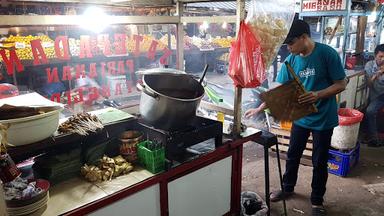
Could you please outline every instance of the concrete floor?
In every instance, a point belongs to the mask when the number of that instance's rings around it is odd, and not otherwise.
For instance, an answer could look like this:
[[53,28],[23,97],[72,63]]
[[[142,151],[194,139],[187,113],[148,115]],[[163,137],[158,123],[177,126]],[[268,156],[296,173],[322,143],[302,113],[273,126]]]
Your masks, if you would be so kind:
[[[348,173],[347,177],[341,177],[331,174],[329,174],[324,204],[328,211],[328,215],[335,216],[384,216],[384,147],[376,148],[361,146],[360,157],[359,163]],[[264,198],[264,170],[263,151],[262,147],[252,142],[249,142],[244,145],[243,166],[242,191],[254,191]],[[312,167],[308,166],[300,165],[298,183],[295,189],[296,194],[287,201],[287,209],[288,215],[311,215],[311,205],[309,200],[311,189]],[[277,159],[271,155],[275,152],[270,152],[270,164],[271,190],[280,188],[279,181],[277,163]],[[271,203],[271,215],[279,216],[283,214],[283,202]],[[381,183],[381,188],[377,187],[372,190],[369,190],[363,185],[378,184]],[[285,161],[281,160],[283,173],[285,169]]]

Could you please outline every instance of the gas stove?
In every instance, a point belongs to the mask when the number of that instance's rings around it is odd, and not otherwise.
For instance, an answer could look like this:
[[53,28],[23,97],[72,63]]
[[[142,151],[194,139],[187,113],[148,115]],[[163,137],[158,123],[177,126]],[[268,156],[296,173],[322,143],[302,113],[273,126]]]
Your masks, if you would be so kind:
[[221,122],[196,116],[195,116],[193,120],[187,125],[181,128],[176,129],[172,130],[165,130],[160,128],[156,128],[146,123],[140,118],[138,122],[141,130],[143,130],[149,140],[155,140],[164,144],[165,144],[165,152],[167,160],[171,162],[171,163],[175,161],[180,162],[184,160],[186,156],[192,152],[186,149],[197,144],[205,142],[211,140],[214,142],[214,147],[218,147],[222,145],[222,124]]

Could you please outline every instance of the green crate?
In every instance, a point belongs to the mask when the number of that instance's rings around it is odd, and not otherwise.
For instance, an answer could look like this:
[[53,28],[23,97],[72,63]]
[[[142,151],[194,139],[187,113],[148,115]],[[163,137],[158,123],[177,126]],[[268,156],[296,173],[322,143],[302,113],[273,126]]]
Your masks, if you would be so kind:
[[148,140],[141,142],[138,145],[138,157],[141,164],[148,170],[152,173],[157,173],[163,171],[165,167],[165,150],[163,146],[162,148],[155,150],[151,150],[147,148],[149,143],[150,145],[152,142]]

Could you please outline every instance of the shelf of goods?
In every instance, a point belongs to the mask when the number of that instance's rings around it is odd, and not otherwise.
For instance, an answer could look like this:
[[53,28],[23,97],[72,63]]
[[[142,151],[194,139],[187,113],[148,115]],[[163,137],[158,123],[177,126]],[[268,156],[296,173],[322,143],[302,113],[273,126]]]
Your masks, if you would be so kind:
[[[34,36],[30,35],[26,36],[15,35],[11,35],[8,37],[4,37],[0,42],[0,49],[4,49],[6,58],[9,58],[11,49],[15,49],[17,55],[20,60],[31,60],[34,58],[31,46],[31,41],[40,40],[44,51],[48,59],[55,59],[56,56],[55,51],[55,41],[46,35]],[[212,51],[216,50],[221,51],[227,51],[234,38],[230,37],[223,38],[219,37],[210,40],[206,40],[196,37],[192,37],[184,36],[184,47],[186,54],[202,51]],[[157,41],[156,52],[161,52],[168,47],[168,35],[164,35],[158,41],[151,35],[142,35],[143,39],[140,43],[140,52],[142,55],[146,55],[151,45],[152,41]],[[73,38],[68,38],[69,52],[72,57],[78,57],[80,52],[81,39]],[[104,45],[95,37],[90,38],[90,42],[94,48],[91,51],[94,56],[103,56],[101,48]],[[135,41],[131,36],[127,36],[125,40],[128,53],[134,52],[135,46]],[[172,50],[176,50],[176,37],[171,34],[170,46]],[[61,47],[61,53],[63,50]],[[112,55],[107,57],[113,57]]]
[[[305,20],[307,19],[310,21],[312,17],[313,27],[317,32],[312,32],[314,36],[320,34],[320,40],[319,42],[328,44],[343,53],[341,57],[343,62],[346,63],[346,50],[355,50],[357,55],[363,52],[364,44],[364,36],[361,38],[362,32],[366,31],[367,20],[366,18],[369,14],[368,10],[374,6],[374,3],[370,1],[365,1],[343,0],[337,6],[333,5],[335,2],[321,3],[317,5],[302,1],[301,10],[299,16]],[[358,6],[363,10],[355,10]],[[357,32],[353,33],[350,32]]]

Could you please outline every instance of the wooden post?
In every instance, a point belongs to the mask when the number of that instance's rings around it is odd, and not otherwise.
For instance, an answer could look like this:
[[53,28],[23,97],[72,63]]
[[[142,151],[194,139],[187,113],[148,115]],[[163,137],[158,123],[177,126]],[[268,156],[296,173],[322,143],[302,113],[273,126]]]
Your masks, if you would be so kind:
[[[234,109],[234,122],[232,134],[235,136],[239,136],[241,132],[241,116],[242,96],[242,88],[240,87],[235,87]],[[245,0],[237,0],[237,12],[236,16],[237,16],[236,20],[236,24],[237,34],[238,34],[241,20],[244,20],[245,16]]]
[[177,1],[177,14],[179,17],[179,21],[177,25],[177,65],[177,69],[184,71],[184,27],[182,22],[181,24],[181,17],[183,14],[183,3],[179,1]]
[[364,49],[365,35],[365,30],[367,25],[367,21],[368,17],[366,16],[360,16],[358,17],[357,28],[356,41],[356,45],[355,50],[356,48],[356,54],[360,54],[363,53]]
[[7,215],[5,200],[3,188],[3,184],[1,180],[0,181],[0,216],[7,216],[8,214]]

